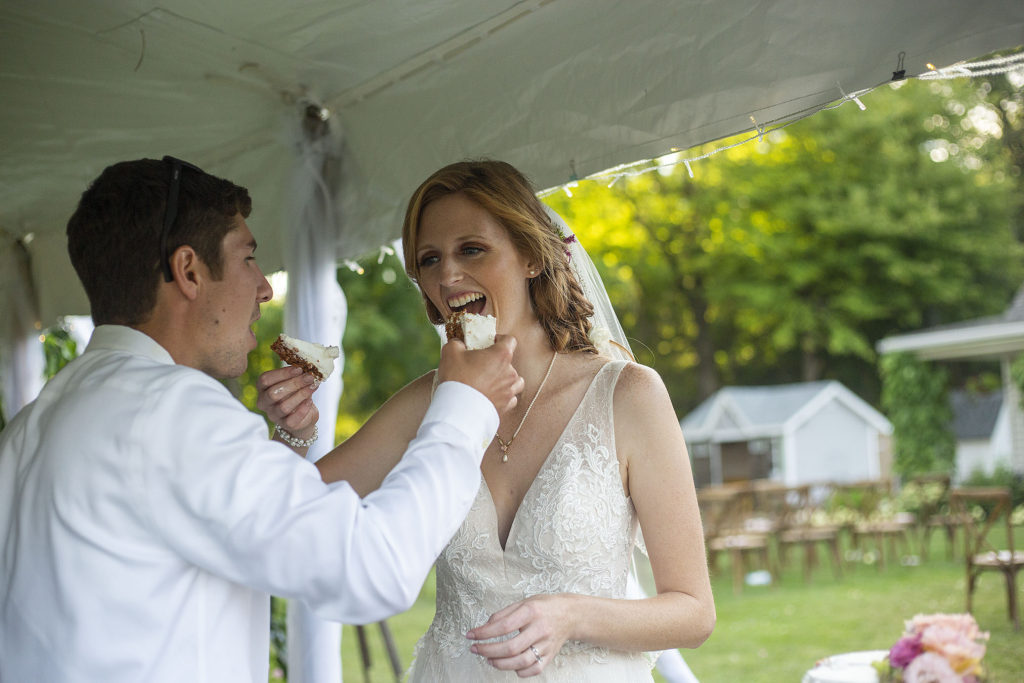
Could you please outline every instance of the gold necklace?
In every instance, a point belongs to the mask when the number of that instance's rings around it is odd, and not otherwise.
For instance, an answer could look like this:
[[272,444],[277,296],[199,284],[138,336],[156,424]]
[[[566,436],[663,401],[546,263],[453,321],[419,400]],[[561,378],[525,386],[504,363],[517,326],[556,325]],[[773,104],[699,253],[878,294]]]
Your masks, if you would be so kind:
[[502,452],[502,463],[508,463],[508,450],[514,440],[522,428],[529,413],[540,394],[550,374],[557,356],[557,351],[555,351],[550,362],[545,375],[536,393],[524,414],[518,426],[511,437],[506,443],[496,432],[495,437]]

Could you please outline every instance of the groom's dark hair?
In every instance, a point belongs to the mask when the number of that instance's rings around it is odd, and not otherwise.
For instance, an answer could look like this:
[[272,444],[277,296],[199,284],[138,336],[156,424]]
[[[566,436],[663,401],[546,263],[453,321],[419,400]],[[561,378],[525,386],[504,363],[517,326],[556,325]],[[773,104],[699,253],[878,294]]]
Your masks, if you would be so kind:
[[[171,180],[172,164],[169,160],[142,159],[116,163],[106,168],[83,193],[77,208],[67,224],[68,253],[86,292],[95,324],[114,324],[131,325],[146,322],[155,306],[158,284],[162,278],[161,239]],[[221,244],[225,234],[235,227],[234,217],[239,213],[244,219],[251,212],[251,200],[246,189],[185,164],[180,170],[176,217],[167,236],[167,256],[186,243],[193,248],[215,278],[221,278],[222,266]]]

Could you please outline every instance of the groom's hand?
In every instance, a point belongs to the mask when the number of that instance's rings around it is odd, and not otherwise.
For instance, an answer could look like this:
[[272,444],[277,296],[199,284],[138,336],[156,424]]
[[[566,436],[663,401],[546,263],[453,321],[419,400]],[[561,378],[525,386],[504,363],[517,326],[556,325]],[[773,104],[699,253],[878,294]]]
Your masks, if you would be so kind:
[[463,342],[459,340],[452,340],[442,347],[438,371],[438,381],[457,381],[468,385],[484,394],[494,405],[500,416],[517,404],[517,396],[523,391],[524,381],[518,374],[511,363],[517,339],[508,335],[497,335],[493,346],[480,350],[467,350]]

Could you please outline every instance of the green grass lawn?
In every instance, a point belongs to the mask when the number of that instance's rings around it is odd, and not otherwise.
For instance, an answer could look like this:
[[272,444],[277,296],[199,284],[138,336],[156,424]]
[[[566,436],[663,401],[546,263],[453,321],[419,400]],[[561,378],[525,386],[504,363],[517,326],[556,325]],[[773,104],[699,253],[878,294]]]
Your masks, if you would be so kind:
[[[946,560],[944,540],[936,536],[928,559],[915,566],[888,564],[884,570],[861,562],[847,562],[842,579],[834,578],[829,560],[824,558],[808,583],[803,580],[799,570],[799,553],[793,553],[788,568],[775,586],[745,587],[741,594],[734,596],[727,561],[721,563],[721,574],[713,579],[718,617],[717,627],[709,640],[699,649],[683,651],[684,657],[702,683],[766,682],[799,682],[804,672],[825,656],[849,651],[887,649],[901,636],[903,621],[918,613],[961,612],[965,610],[965,580],[962,560]],[[1000,574],[984,573],[975,594],[974,614],[982,629],[992,633],[985,659],[989,683],[1024,683],[1024,630],[1015,633],[1007,615],[1005,585]],[[379,628],[366,627],[371,659],[369,674],[364,676],[355,627],[343,628],[342,658],[346,683],[394,681]],[[412,610],[388,620],[404,670],[409,665],[415,643],[432,619],[434,608],[434,586],[432,575]]]

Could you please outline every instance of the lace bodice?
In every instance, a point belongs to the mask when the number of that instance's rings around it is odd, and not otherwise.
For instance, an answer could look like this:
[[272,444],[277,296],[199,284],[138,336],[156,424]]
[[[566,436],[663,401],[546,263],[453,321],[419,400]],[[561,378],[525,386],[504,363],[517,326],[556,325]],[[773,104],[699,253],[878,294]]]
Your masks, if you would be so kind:
[[[465,632],[484,623],[497,610],[533,595],[545,593],[572,593],[624,599],[637,525],[635,510],[624,492],[615,448],[611,396],[625,362],[611,362],[602,366],[526,494],[514,517],[504,551],[499,544],[495,506],[483,477],[471,511],[436,563],[436,613],[433,623],[419,645],[410,681],[506,680],[519,680],[513,672],[499,672],[471,652]],[[537,681],[650,681],[650,660],[639,653],[613,652],[584,643],[568,642]]]

